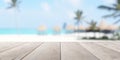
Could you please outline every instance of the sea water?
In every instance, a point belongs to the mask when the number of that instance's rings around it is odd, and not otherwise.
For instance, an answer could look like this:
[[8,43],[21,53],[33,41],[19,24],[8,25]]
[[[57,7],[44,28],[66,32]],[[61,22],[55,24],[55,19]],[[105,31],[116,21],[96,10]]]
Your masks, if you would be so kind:
[[[39,32],[39,31],[32,29],[0,29],[0,34],[38,34]],[[50,31],[49,30],[44,32],[47,33],[48,31],[48,35]]]
[[[52,30],[48,30],[43,32],[37,31],[39,30],[29,29],[0,29],[0,34],[52,34],[56,33]],[[65,34],[65,32],[67,31],[63,30],[58,33],[60,34]]]

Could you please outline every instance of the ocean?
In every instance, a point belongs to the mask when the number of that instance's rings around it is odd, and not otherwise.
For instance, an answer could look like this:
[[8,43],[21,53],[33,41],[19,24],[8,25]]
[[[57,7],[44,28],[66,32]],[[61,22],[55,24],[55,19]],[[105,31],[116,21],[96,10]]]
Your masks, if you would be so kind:
[[[48,30],[44,32],[42,32],[32,29],[0,29],[0,34],[55,34],[57,33],[52,30]],[[59,32],[59,34],[65,34],[67,32],[65,30],[61,30],[63,31]]]

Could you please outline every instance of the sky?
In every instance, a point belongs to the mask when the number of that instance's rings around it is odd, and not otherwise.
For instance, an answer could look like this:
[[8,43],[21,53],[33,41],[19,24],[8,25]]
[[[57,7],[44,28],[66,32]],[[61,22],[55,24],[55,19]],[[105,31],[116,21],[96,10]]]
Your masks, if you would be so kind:
[[[102,16],[112,13],[112,11],[102,10],[97,8],[98,6],[103,5],[110,5],[114,3],[116,3],[116,1],[114,0],[19,0],[22,2],[19,5],[19,10],[11,9],[6,9],[9,5],[10,2],[11,4],[11,0],[0,0],[0,28],[16,28],[16,26],[19,28],[23,29],[24,28],[28,28],[35,29],[39,27],[40,25],[44,25],[48,27],[49,28],[51,28],[55,26],[61,26],[62,28],[63,23],[67,23],[69,25],[74,25],[76,21],[74,18],[75,16],[75,10],[76,12],[79,8],[79,10],[83,11],[84,20],[83,18],[83,20],[89,21],[94,20],[98,22],[101,22],[99,21],[104,20],[108,22],[107,23],[111,24],[117,20],[115,19],[110,18],[104,19],[102,17]],[[87,25],[84,21],[83,25],[87,26]]]

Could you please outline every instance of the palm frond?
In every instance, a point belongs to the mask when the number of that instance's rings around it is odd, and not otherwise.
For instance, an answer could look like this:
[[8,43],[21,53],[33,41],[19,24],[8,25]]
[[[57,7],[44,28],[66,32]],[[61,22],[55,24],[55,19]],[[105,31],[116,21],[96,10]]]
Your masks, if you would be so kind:
[[19,11],[20,11],[19,6],[19,4],[22,2],[18,0],[11,0],[11,3],[9,3],[10,6],[6,8],[9,9],[14,8],[18,10]]
[[107,6],[102,5],[97,8],[103,9],[112,10],[116,10],[116,8]]
[[77,20],[79,18],[76,17],[73,19]]
[[120,22],[120,21],[120,19],[115,22],[113,23],[116,24]]
[[92,20],[89,25],[90,25],[89,29],[92,30],[96,30],[97,26],[97,22],[93,20]]
[[120,0],[117,0],[117,3],[120,4]]
[[79,10],[75,12],[76,16],[75,18],[76,20],[80,20],[82,16],[83,12]]
[[78,9],[75,13],[76,17],[74,18],[76,21],[76,23],[75,24],[79,26],[80,22],[82,25],[82,20],[84,17],[83,16],[83,12],[79,10]]
[[120,17],[120,14],[116,15],[115,14],[114,18]]
[[117,11],[113,13],[108,15],[103,16],[103,18],[114,17],[115,17],[118,12],[119,11]]
[[12,0],[12,3],[17,3],[18,0]]
[[119,4],[111,4],[115,7]]

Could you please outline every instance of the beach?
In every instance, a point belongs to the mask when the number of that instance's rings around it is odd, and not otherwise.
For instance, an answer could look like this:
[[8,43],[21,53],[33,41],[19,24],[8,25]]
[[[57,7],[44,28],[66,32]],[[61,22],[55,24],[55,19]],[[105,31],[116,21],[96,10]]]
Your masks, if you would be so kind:
[[74,41],[78,41],[76,40],[75,40],[74,36],[70,35],[17,35],[13,34],[15,35],[0,35],[0,42],[60,42],[69,41],[67,42],[72,41],[70,42]]
[[[67,34],[63,35],[65,34],[61,35],[29,35],[25,34],[27,35],[20,34],[22,35],[18,34],[20,35],[15,34],[11,35],[0,35],[0,42],[90,42],[93,41],[91,42],[104,41],[109,41],[109,40],[89,40],[85,39],[87,40],[83,39],[85,40],[81,39],[77,39],[78,35],[79,37],[80,35],[76,33],[77,34],[73,33],[75,34]],[[110,42],[111,41],[113,40],[110,40]],[[115,41],[114,39],[113,41]]]

